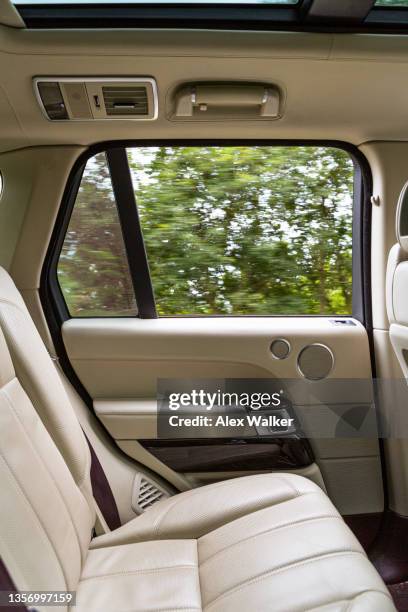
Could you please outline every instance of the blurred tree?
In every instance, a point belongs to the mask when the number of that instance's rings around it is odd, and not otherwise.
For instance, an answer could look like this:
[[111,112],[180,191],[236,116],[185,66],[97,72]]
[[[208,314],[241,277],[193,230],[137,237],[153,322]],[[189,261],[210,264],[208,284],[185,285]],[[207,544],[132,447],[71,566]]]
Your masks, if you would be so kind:
[[168,147],[131,150],[129,156],[159,314],[351,314],[351,249],[353,164],[348,154],[338,149],[318,147],[261,147]]

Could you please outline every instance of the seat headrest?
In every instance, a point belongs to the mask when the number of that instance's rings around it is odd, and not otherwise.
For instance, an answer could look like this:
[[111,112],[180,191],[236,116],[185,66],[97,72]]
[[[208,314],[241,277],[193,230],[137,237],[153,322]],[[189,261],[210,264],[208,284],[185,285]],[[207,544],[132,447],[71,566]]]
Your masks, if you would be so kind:
[[399,197],[397,208],[396,219],[396,231],[397,239],[399,243],[402,250],[406,253],[408,253],[408,180],[403,187]]

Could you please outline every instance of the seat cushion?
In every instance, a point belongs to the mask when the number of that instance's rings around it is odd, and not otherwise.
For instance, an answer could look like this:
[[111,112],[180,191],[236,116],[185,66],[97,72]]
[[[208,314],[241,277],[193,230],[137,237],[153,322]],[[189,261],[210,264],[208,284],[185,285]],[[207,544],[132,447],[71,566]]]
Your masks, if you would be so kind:
[[314,497],[306,513],[300,511],[299,499],[293,499],[241,518],[220,528],[198,540],[199,570],[203,609],[221,612],[240,610],[268,610],[292,612],[317,608],[328,603],[338,603],[338,610],[344,610],[344,601],[350,601],[364,592],[379,592],[378,605],[371,610],[384,610],[393,609],[390,599],[379,576],[368,560],[360,545],[340,517],[328,514],[326,504],[320,506]]
[[395,609],[387,589],[358,542],[325,494],[318,486],[301,477],[288,474],[271,474],[236,479],[196,489],[159,503],[140,517],[112,533],[93,539],[78,590],[77,612],[110,609],[116,612],[202,609],[216,612],[266,610],[292,612],[318,609],[323,610],[386,612]]
[[[114,531],[94,539],[91,543],[91,548],[143,541],[154,539],[181,538],[198,538],[223,525],[240,517],[271,506],[279,508],[280,504],[288,500],[297,499],[296,512],[303,513],[304,499],[311,495],[320,506],[320,510],[324,507],[326,512],[338,513],[327,497],[317,485],[305,478],[290,474],[270,473],[238,478],[200,487],[177,495],[156,504],[145,513],[122,526]],[[315,508],[315,502],[311,501],[311,507]]]
[[198,570],[197,540],[187,540],[156,541],[105,548],[90,551],[77,592],[75,612],[99,612],[103,611],[116,612],[175,610],[201,610],[201,597]]

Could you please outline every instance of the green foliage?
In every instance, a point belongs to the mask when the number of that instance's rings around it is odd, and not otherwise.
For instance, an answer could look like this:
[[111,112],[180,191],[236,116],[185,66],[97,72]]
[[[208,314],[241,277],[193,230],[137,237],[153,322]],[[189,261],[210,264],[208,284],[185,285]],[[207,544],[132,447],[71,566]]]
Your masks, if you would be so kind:
[[[208,314],[351,314],[351,249],[353,164],[348,154],[338,149],[318,147],[146,147],[129,150],[129,158],[159,315]],[[88,163],[59,264],[59,278],[72,315],[79,316],[134,314],[135,307],[119,224],[104,155],[99,155]]]
[[351,248],[353,165],[349,156],[339,149],[316,147],[243,147],[164,147],[153,150],[145,148],[130,151],[129,156],[159,314],[349,314],[351,310]]

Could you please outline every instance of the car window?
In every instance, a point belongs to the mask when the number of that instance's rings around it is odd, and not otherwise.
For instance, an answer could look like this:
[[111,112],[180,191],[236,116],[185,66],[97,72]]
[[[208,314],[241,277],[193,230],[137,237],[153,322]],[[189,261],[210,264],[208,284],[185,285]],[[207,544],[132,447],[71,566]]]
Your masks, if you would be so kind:
[[[340,148],[320,146],[137,146],[126,149],[158,316],[216,315],[352,315],[352,240],[354,163],[349,153]],[[87,162],[58,264],[58,279],[71,316],[135,316],[138,312],[108,166],[105,154],[99,153]],[[143,279],[135,278],[136,287]]]
[[73,209],[57,267],[58,279],[61,289],[71,316],[130,316],[138,314],[115,200],[105,154],[100,153],[89,160],[85,168],[77,197]]
[[337,148],[304,146],[225,146],[179,147],[166,146],[133,148],[127,150],[149,263],[158,315],[303,315],[352,314],[352,215],[354,166],[349,154]]

